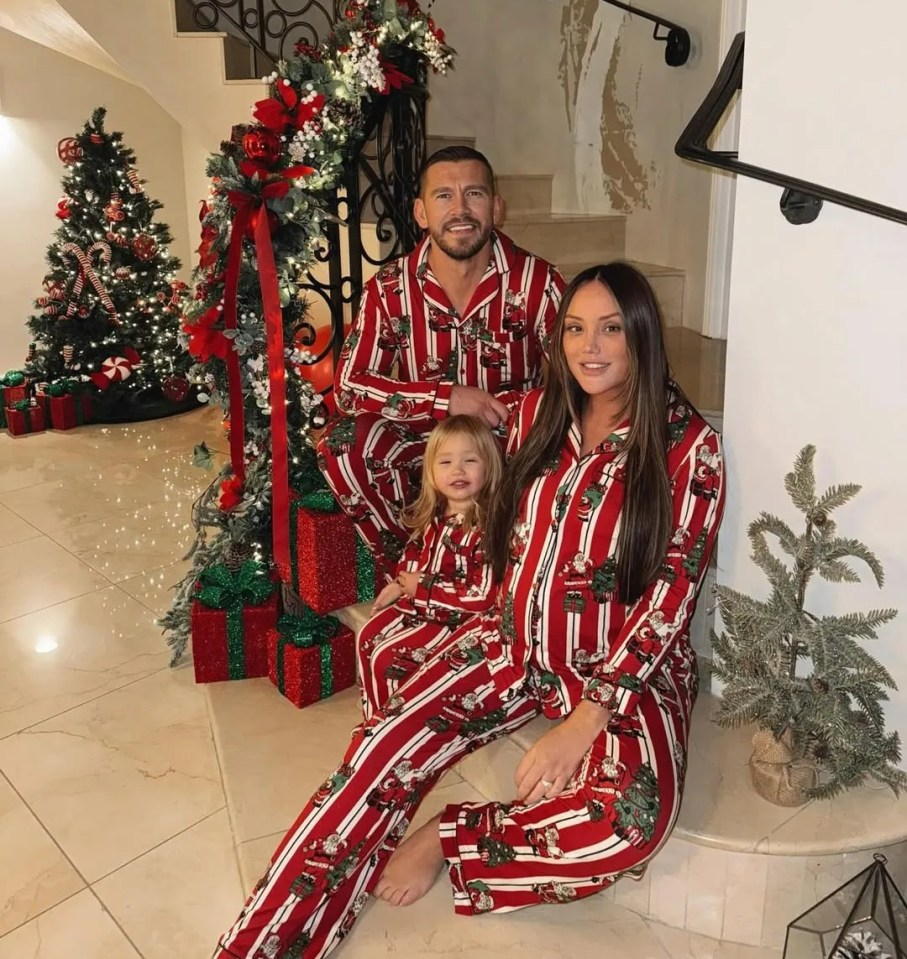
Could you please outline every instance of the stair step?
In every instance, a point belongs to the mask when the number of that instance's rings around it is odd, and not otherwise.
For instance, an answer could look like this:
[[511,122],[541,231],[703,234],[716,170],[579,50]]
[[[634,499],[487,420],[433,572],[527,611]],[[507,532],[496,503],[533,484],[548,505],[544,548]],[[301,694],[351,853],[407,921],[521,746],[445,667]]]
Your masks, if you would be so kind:
[[506,216],[536,213],[551,213],[553,175],[506,175],[496,176],[498,194],[504,199]]
[[521,247],[555,264],[564,261],[578,262],[585,260],[603,262],[623,256],[625,248],[626,220],[623,216],[564,214],[526,213],[507,215],[502,229]]
[[426,155],[429,156],[441,149],[453,146],[467,146],[475,148],[476,141],[475,137],[439,136],[429,134],[427,137],[426,150]]

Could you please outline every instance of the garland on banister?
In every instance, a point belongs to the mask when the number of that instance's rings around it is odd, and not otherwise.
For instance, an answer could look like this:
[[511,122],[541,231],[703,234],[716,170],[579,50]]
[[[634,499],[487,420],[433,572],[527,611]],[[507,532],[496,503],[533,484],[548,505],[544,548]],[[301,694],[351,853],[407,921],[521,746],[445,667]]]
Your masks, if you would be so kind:
[[[201,569],[247,555],[274,564],[285,579],[289,572],[289,488],[304,494],[322,486],[309,431],[325,415],[319,390],[329,382],[330,356],[316,364],[318,339],[299,340],[298,331],[306,328],[307,307],[300,288],[320,246],[324,245],[323,224],[332,216],[329,206],[348,163],[365,138],[364,124],[374,100],[414,82],[391,61],[402,49],[416,52],[438,74],[451,69],[455,52],[445,42],[444,34],[415,0],[351,0],[325,43],[318,48],[303,44],[267,78],[268,96],[253,106],[254,123],[234,127],[231,136],[209,160],[210,198],[202,205],[200,258],[193,275],[194,295],[183,317],[182,343],[195,361],[189,376],[201,386],[200,400],[223,408],[230,435],[230,461],[192,510],[197,539],[191,550],[192,568],[178,585],[171,610],[161,619],[176,664],[189,640],[189,606]],[[206,449],[196,449],[196,462],[210,463]]]

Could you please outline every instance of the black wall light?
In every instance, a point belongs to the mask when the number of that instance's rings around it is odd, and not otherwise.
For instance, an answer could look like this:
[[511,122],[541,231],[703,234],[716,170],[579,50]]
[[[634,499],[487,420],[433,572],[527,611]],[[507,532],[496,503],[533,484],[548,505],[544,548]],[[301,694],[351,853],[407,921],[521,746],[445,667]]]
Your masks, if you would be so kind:
[[[654,39],[665,43],[665,61],[668,66],[679,67],[687,63],[691,52],[691,41],[689,32],[684,28],[659,16],[644,11],[618,0],[602,0],[611,5],[624,10],[655,23],[653,34]],[[659,31],[661,27],[667,28],[667,34],[659,35]]]

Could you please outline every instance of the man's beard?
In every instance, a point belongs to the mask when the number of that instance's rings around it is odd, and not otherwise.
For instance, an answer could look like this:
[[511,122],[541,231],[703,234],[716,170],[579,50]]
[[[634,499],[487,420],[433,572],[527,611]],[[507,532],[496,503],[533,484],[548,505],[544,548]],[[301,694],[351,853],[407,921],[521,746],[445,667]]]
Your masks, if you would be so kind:
[[[471,219],[462,219],[448,224],[442,231],[431,231],[432,242],[440,248],[450,258],[459,261],[463,261],[471,259],[485,247],[491,235],[493,227],[489,226],[483,231],[480,223]],[[465,246],[453,245],[447,235],[448,227],[466,224],[476,227],[479,232],[475,234],[474,239]]]

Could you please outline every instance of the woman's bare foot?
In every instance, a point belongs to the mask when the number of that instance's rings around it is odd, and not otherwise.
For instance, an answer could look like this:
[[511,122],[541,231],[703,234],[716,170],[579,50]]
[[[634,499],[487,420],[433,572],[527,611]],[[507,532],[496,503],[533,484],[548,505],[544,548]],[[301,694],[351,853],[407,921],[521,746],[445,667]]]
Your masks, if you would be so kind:
[[375,888],[374,895],[395,906],[404,906],[414,903],[429,891],[444,863],[439,834],[440,814],[421,827],[393,853],[383,874]]

